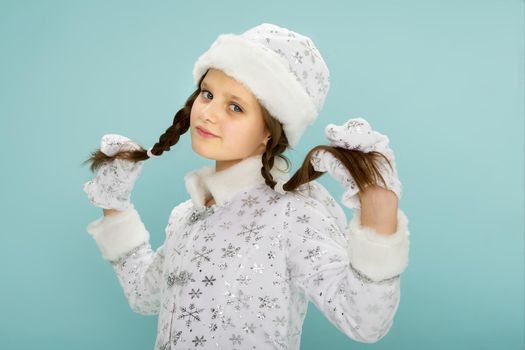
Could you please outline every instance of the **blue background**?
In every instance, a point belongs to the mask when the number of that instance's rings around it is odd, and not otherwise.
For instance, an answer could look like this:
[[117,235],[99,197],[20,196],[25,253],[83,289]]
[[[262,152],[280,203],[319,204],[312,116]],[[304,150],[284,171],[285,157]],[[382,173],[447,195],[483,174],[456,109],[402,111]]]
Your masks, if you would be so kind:
[[[337,330],[311,305],[303,328],[302,349],[524,349],[524,2],[516,0],[362,1],[281,1],[258,3],[243,1],[142,1],[0,1],[0,145],[3,152],[1,179],[2,238],[0,304],[0,349],[152,349],[155,341],[157,317],[135,314],[130,309],[109,263],[103,260],[85,225],[101,216],[101,209],[90,206],[81,185],[93,177],[87,166],[80,165],[98,145],[104,133],[120,133],[148,146],[157,141],[193,89],[191,73],[195,61],[221,32],[239,33],[265,21],[311,36],[331,70],[331,85],[324,109],[315,124],[307,130],[294,152],[288,153],[295,171],[311,147],[326,143],[322,130],[327,123],[339,124],[358,116],[368,120],[373,128],[389,136],[404,190],[400,206],[408,215],[411,234],[410,263],[402,278],[401,303],[391,332],[377,344],[357,343]],[[170,210],[187,197],[182,178],[191,169],[214,163],[192,152],[188,134],[180,143],[162,157],[147,162],[131,197],[152,237],[154,248],[161,245]],[[327,175],[320,180],[339,201],[343,189]]]

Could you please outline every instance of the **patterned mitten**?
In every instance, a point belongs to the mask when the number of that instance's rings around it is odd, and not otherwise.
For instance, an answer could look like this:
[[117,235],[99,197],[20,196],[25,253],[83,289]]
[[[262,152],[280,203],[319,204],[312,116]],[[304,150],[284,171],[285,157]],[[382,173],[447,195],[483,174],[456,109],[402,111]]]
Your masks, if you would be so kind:
[[[389,142],[389,138],[385,135],[373,130],[368,122],[362,118],[353,118],[340,126],[333,124],[328,124],[325,128],[325,135],[330,142],[330,146],[343,148],[351,150],[357,150],[366,153],[373,151],[379,152],[386,156],[393,167],[393,172],[387,163],[384,159],[380,158],[378,166],[380,172],[387,184],[387,189],[392,190],[400,200],[402,191],[402,185],[398,177],[395,162],[395,158],[393,150],[388,146]],[[330,153],[323,150],[319,150],[312,155],[311,164],[316,171],[325,172],[329,172],[336,180],[342,184],[345,189],[341,200],[344,205],[351,209],[360,208],[360,202],[358,194],[359,188],[350,173],[342,163]]]
[[[95,178],[83,184],[83,190],[88,196],[89,201],[95,206],[106,209],[114,209],[123,211],[129,207],[131,192],[142,168],[143,161],[133,162],[128,160],[116,158],[101,165],[97,170]],[[140,146],[126,137],[115,134],[107,134],[102,137],[100,150],[105,154],[112,157],[120,151],[139,150]]]

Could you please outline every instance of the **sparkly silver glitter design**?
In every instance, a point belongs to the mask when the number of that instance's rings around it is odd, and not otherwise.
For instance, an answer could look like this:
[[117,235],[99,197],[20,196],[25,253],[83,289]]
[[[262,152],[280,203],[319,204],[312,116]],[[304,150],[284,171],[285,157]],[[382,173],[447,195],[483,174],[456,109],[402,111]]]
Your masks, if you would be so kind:
[[[155,349],[299,349],[303,320],[310,301],[342,332],[356,341],[373,342],[385,335],[391,324],[400,299],[400,274],[381,281],[373,281],[364,272],[354,269],[349,255],[348,224],[343,210],[320,183],[313,181],[307,192],[278,194],[264,183],[251,187],[226,206],[196,209],[190,200],[173,209],[166,231],[166,241],[157,251],[153,251],[149,243],[141,243],[112,263],[132,309],[141,314],[159,314]],[[247,211],[244,216],[237,215],[240,209]],[[311,59],[310,55],[303,55],[302,60]]]
[[170,287],[176,284],[181,286],[187,284],[191,279],[191,275],[193,274],[187,271],[181,271],[178,273],[170,273],[167,277],[167,285]]
[[213,206],[209,207],[204,207],[199,209],[195,209],[192,213],[189,219],[189,223],[193,224],[194,223],[200,220],[202,220],[211,215],[215,212],[215,210]]

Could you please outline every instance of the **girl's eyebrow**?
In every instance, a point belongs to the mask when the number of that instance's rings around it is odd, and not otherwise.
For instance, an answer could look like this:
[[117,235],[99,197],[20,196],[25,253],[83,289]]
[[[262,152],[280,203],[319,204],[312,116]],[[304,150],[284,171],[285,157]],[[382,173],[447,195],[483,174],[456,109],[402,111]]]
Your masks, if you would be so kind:
[[[238,96],[231,94],[227,93],[228,96],[234,99],[238,100],[243,103],[247,105],[250,105],[244,99]],[[209,88],[205,82],[203,80],[201,84],[201,89],[204,88]]]

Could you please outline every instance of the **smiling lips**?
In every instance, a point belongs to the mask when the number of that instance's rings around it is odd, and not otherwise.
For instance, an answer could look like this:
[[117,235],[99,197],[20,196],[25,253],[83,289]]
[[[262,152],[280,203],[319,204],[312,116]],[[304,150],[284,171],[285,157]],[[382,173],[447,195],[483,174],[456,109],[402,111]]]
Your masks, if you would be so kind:
[[200,127],[198,127],[196,128],[198,132],[201,136],[208,137],[218,137],[204,128]]

